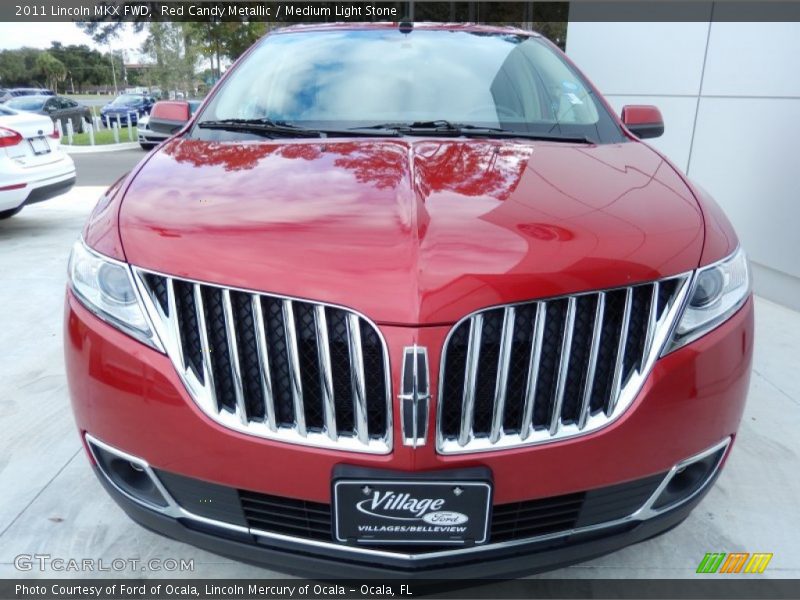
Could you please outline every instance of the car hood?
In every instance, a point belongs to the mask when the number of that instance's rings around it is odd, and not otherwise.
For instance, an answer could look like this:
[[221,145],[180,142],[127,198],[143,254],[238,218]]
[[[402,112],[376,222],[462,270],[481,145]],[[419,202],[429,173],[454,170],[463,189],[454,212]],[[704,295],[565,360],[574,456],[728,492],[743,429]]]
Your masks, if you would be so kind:
[[118,215],[124,255],[134,265],[180,277],[349,306],[379,322],[412,325],[454,322],[473,310],[498,304],[632,284],[688,271],[697,267],[703,244],[703,218],[695,198],[674,169],[646,145],[636,142],[600,146],[527,141],[407,139],[303,140],[245,143],[226,143],[175,139],[153,154],[128,187]]

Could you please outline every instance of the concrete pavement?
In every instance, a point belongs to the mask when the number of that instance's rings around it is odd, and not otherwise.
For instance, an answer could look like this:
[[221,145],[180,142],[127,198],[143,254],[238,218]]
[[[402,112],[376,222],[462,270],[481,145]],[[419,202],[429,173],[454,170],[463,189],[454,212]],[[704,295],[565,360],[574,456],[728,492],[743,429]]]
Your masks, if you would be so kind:
[[[26,208],[17,216],[0,224],[0,347],[4,350],[0,366],[0,504],[0,577],[69,577],[125,575],[139,577],[281,577],[267,570],[234,562],[155,535],[130,522],[96,482],[83,451],[69,409],[62,355],[62,311],[67,255],[97,197],[107,185],[145,155],[121,152],[101,156],[76,157],[80,187],[60,198]],[[697,565],[706,552],[774,552],[774,557],[764,577],[800,577],[800,524],[798,467],[800,463],[800,381],[796,375],[800,344],[800,314],[758,298],[755,365],[749,401],[738,440],[728,464],[714,488],[686,522],[665,535],[594,560],[543,575],[547,577],[588,578],[692,578]],[[40,553],[67,559],[192,559],[195,570],[184,572],[146,571],[127,568],[120,572],[90,573],[43,571],[20,572],[14,567],[15,556]]]
[[139,148],[135,149],[98,154],[76,154],[71,157],[76,165],[77,181],[77,186],[107,186],[113,183],[122,175],[128,172],[141,160],[146,156],[147,152]]

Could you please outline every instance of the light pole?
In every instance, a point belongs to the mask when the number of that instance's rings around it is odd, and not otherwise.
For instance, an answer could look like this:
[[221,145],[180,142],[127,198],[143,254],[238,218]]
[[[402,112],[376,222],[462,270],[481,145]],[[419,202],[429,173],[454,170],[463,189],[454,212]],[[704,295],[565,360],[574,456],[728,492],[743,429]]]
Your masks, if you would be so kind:
[[114,54],[112,49],[111,54],[112,77],[113,83],[115,97],[117,95],[118,91],[117,92],[117,87],[115,67],[115,59]]

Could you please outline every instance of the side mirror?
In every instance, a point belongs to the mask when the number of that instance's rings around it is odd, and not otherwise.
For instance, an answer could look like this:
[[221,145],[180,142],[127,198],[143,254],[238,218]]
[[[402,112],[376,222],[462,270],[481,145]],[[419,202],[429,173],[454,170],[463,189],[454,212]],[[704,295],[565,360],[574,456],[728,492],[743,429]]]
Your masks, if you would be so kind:
[[184,124],[190,119],[190,107],[187,101],[161,101],[154,104],[151,110],[151,117],[166,121]]
[[657,107],[649,105],[627,105],[623,107],[621,114],[622,121],[631,133],[640,139],[660,137],[664,132],[664,124],[662,115],[660,111]]
[[189,121],[191,114],[189,102],[184,101],[159,101],[154,104],[150,110],[149,129],[163,133],[172,134],[177,132]]

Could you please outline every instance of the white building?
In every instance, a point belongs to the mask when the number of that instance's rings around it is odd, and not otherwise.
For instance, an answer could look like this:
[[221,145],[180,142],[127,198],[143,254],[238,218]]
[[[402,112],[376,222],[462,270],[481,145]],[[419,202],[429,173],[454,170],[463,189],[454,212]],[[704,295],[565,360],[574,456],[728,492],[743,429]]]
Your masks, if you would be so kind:
[[666,128],[664,137],[648,141],[669,156],[694,181],[710,192],[732,221],[751,260],[757,293],[796,309],[800,309],[800,75],[800,23],[755,23],[723,22],[725,6],[715,2],[712,22],[640,23],[571,22],[568,27],[567,52],[608,99],[616,111],[626,104],[654,104],[662,110]]

